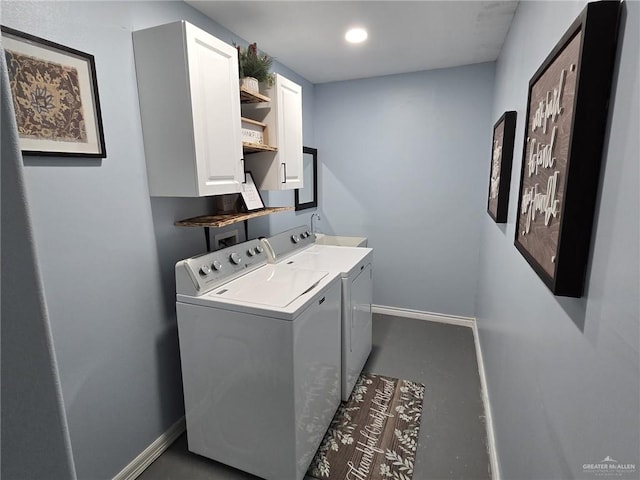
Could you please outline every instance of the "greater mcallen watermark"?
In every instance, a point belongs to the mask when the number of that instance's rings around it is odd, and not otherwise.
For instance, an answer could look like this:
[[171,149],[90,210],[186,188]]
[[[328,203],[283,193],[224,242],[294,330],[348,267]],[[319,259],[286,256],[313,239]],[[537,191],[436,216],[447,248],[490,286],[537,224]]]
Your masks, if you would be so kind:
[[588,463],[583,464],[582,468],[584,473],[596,475],[594,476],[610,477],[627,475],[636,472],[636,464],[621,463],[607,455],[604,459],[597,463],[592,464]]

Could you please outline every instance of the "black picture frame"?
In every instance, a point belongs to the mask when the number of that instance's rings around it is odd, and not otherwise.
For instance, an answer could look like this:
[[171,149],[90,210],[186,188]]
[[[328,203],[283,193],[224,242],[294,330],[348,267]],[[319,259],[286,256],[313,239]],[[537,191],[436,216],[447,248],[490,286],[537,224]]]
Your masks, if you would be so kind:
[[530,80],[514,243],[517,249],[554,295],[576,297],[583,296],[607,122],[609,100],[617,47],[620,2],[590,2],[569,28]]
[[487,205],[487,212],[496,223],[507,223],[508,209],[511,174],[513,158],[517,112],[513,111],[506,111],[494,125],[493,130],[491,161],[490,178]]
[[317,148],[303,147],[303,176],[304,174],[304,165],[305,155],[310,155],[311,163],[311,171],[313,176],[311,185],[307,185],[309,179],[305,178],[305,186],[303,190],[306,192],[310,191],[312,195],[312,200],[307,202],[300,202],[301,195],[300,191],[301,189],[295,189],[294,195],[295,211],[298,211],[311,208],[317,208],[318,198],[318,178],[317,155]]
[[7,61],[9,80],[18,127],[18,134],[23,155],[67,157],[106,158],[106,151],[94,57],[87,53],[62,45],[4,26],[0,26],[3,50]]
[[266,209],[265,208],[264,202],[258,189],[251,172],[249,171],[245,171],[245,181],[242,185],[241,198],[246,212],[252,212]]

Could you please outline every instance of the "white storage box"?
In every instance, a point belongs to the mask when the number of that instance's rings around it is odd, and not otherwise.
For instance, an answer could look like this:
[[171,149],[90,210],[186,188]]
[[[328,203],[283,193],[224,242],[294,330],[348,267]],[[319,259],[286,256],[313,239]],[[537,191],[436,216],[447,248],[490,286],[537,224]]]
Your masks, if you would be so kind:
[[242,141],[245,143],[264,145],[268,144],[266,132],[266,126],[264,123],[242,117],[241,121],[242,127],[241,125]]

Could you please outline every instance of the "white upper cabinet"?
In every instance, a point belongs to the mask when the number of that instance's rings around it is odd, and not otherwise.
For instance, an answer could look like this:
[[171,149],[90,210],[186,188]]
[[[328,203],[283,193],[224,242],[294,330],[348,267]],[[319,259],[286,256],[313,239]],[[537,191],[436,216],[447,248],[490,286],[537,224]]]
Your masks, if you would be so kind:
[[154,196],[175,196],[196,197],[240,192],[244,176],[241,130],[237,51],[234,47],[184,21],[180,21],[135,32],[133,38],[141,115],[150,194]]
[[246,154],[245,159],[247,168],[252,174],[259,189],[268,190],[282,190],[303,188],[303,180],[302,87],[278,74],[276,74],[275,84],[266,93],[272,100],[266,104],[255,104],[243,105],[243,115],[247,117],[262,121],[266,124],[271,145],[277,147],[277,152],[265,152]]

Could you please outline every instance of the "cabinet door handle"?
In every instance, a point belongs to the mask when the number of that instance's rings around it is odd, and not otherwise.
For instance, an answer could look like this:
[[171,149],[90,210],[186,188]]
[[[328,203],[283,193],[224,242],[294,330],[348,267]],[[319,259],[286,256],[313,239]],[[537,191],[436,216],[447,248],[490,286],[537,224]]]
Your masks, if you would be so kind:
[[285,164],[284,162],[280,164],[283,166],[283,179],[281,183],[286,183],[286,162]]
[[319,300],[319,305],[323,303],[324,303],[324,302],[326,298],[327,297],[321,297],[323,298]]

